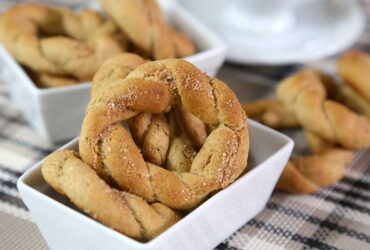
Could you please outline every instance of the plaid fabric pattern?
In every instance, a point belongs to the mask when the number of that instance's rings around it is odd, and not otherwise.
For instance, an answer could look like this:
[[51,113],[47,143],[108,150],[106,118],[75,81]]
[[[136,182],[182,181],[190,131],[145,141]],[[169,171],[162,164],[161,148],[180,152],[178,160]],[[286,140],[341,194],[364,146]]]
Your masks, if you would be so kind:
[[[257,216],[219,245],[216,249],[221,250],[254,249],[370,249],[370,152],[359,152],[355,160],[347,170],[345,178],[336,185],[321,190],[317,193],[310,195],[295,196],[277,192],[273,194],[265,209]],[[16,188],[17,178],[28,168],[54,150],[60,145],[50,145],[40,140],[31,127],[27,124],[18,110],[10,101],[5,85],[1,81],[2,70],[0,65],[0,229],[0,249],[43,249],[47,248],[37,229],[30,220],[27,209],[23,203]],[[241,76],[247,81],[257,82],[257,86],[265,86],[259,92],[255,89],[253,99],[272,92],[272,83],[302,67],[298,65],[282,67],[258,68],[226,64],[221,71],[219,76],[228,82],[228,70]],[[370,23],[364,34],[355,46],[370,52]],[[297,145],[296,150],[299,154],[306,153],[306,147],[302,143],[302,133],[297,131],[290,131],[289,135],[295,139]],[[6,0],[0,2],[0,10],[8,7],[9,5],[23,1],[14,1]],[[370,1],[364,1],[364,9],[370,16]],[[78,7],[82,1],[66,1],[65,3]],[[22,234],[21,243],[15,234]],[[43,2],[58,2],[46,0]]]

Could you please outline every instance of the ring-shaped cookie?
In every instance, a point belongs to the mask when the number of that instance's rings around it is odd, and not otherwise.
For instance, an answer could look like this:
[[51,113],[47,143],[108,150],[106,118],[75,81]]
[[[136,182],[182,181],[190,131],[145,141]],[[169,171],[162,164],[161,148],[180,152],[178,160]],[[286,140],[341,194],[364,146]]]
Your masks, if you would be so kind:
[[[177,59],[170,59],[145,63],[135,69],[127,75],[115,72],[114,59],[106,63],[110,64],[109,69],[103,66],[97,73],[95,78],[92,98],[88,106],[82,127],[79,145],[80,154],[83,161],[90,165],[102,178],[115,182],[121,189],[137,195],[150,202],[158,201],[172,208],[179,209],[189,209],[199,204],[209,193],[224,188],[236,179],[246,167],[249,147],[249,139],[245,115],[240,104],[235,95],[228,86],[221,81],[208,76],[191,64],[183,60]],[[138,148],[128,132],[121,123],[143,112],[148,113],[167,113],[176,105],[181,105],[207,125],[214,128],[195,157],[188,172],[182,172],[170,171],[160,166],[145,161]]]

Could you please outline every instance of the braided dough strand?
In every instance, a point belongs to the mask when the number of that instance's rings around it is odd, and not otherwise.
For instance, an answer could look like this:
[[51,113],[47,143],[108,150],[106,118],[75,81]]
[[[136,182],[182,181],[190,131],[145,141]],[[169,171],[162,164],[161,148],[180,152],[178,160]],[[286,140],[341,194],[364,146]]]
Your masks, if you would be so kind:
[[290,160],[286,166],[280,178],[276,187],[277,189],[286,191],[286,192],[299,194],[316,192],[321,187],[331,185],[335,183],[343,177],[345,172],[345,167],[353,160],[353,152],[347,150],[337,149],[331,149],[319,155],[300,157]]
[[[179,172],[188,172],[190,169],[193,161],[197,153],[197,152],[192,145],[192,143],[181,129],[175,116],[176,109],[175,107],[175,112],[170,112],[168,116],[170,131],[171,138],[167,157],[166,165],[165,165],[168,170]],[[202,123],[202,129],[204,124]]]
[[170,129],[166,119],[163,114],[140,113],[140,114],[130,119],[128,122],[131,134],[134,140],[138,146],[142,147],[142,153],[145,160],[157,165],[160,166],[166,161],[167,152],[169,147],[170,137]]
[[203,145],[208,135],[206,126],[202,121],[187,110],[186,110],[184,106],[178,106],[175,111],[175,115],[178,121],[179,126],[180,126],[189,139],[192,144],[194,148],[199,150]]
[[130,237],[140,240],[150,240],[180,219],[174,211],[162,204],[158,203],[154,203],[150,205],[144,200],[137,196],[111,188],[85,163],[79,159],[75,152],[66,150],[61,151],[57,151],[47,157],[44,162],[42,168],[42,173],[47,182],[57,191],[66,196],[79,208],[97,220],[110,227]]
[[170,58],[183,57],[194,54],[195,48],[192,42],[184,35],[186,34],[179,33],[167,25],[164,17],[159,7],[154,0],[101,0],[101,3],[104,9],[108,14],[117,24],[120,28],[130,39],[134,44],[153,58],[157,60]]

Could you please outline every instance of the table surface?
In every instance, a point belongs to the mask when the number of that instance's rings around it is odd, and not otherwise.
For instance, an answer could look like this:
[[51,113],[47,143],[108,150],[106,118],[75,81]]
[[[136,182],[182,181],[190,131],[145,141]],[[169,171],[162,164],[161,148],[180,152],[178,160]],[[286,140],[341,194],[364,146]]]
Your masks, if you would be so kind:
[[[370,152],[359,152],[351,166],[348,167],[345,177],[336,185],[323,189],[315,194],[296,196],[275,191],[264,210],[218,246],[217,249],[309,249],[313,248],[322,249],[370,249]],[[16,187],[17,178],[26,170],[36,162],[43,158],[57,147],[43,142],[26,122],[15,106],[10,102],[8,93],[0,77],[0,249],[47,249],[47,246],[34,223],[30,219],[28,212],[20,197]],[[218,76],[230,85],[242,102],[265,96],[272,93],[274,84],[283,77],[300,69],[303,65],[292,65],[281,67],[255,67],[226,64],[221,69]],[[370,26],[368,22],[366,31],[355,46],[370,53]],[[301,153],[307,149],[300,132],[290,130],[289,135],[293,137],[297,146],[295,151]],[[0,4],[0,10],[4,9],[11,4],[18,1],[2,0]],[[370,13],[370,1],[363,1],[364,9],[369,17]],[[332,57],[323,63],[333,63]]]

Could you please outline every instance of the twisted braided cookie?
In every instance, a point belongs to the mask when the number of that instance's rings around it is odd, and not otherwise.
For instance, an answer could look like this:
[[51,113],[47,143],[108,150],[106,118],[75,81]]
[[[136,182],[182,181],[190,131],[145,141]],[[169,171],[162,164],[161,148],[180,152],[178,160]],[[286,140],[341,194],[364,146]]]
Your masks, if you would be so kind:
[[[4,13],[0,18],[0,39],[5,46],[17,61],[29,68],[37,74],[49,74],[57,76],[63,76],[72,77],[80,81],[89,80],[91,79],[101,63],[107,59],[123,51],[122,44],[116,34],[116,26],[110,21],[104,20],[102,16],[95,12],[86,10],[76,14],[68,9],[60,7],[54,7],[32,4],[22,4],[11,8]],[[52,85],[64,84],[57,79],[51,78],[46,78],[47,81],[53,80]],[[41,84],[45,85],[45,76],[35,76],[41,78]]]
[[[212,192],[226,187],[238,177],[246,168],[249,146],[249,140],[244,111],[233,92],[221,81],[209,77],[188,62],[177,59],[148,62],[133,54],[123,54],[113,58],[102,65],[94,77],[91,99],[83,122],[79,144],[80,159],[76,154],[69,151],[58,151],[49,156],[43,164],[43,174],[47,182],[59,192],[67,196],[80,208],[104,224],[137,239],[146,240],[153,237],[176,221],[178,216],[169,208],[184,210],[194,208]],[[128,121],[130,133],[121,125],[124,120]],[[195,140],[191,136],[196,134],[207,137]],[[115,210],[112,219],[105,211]],[[107,183],[124,191],[118,191],[105,184]],[[187,123],[179,125],[183,120]]]
[[[370,120],[366,117],[369,109],[369,103],[365,99],[365,95],[360,94],[353,88],[347,85],[334,83],[333,79],[320,73],[307,70],[286,78],[277,87],[278,100],[262,100],[243,105],[246,113],[268,125],[277,128],[286,128],[302,126],[310,149],[318,155],[297,158],[289,161],[279,181],[277,188],[292,193],[308,193],[317,191],[319,187],[333,184],[343,177],[345,166],[353,159],[353,154],[350,150],[365,149],[370,146]],[[340,71],[345,82],[349,81],[348,71],[353,59],[352,51],[342,57],[339,64],[344,68]],[[351,110],[341,104],[337,101],[346,104]],[[348,150],[338,149],[338,147],[349,149]],[[334,100],[327,100],[328,96]],[[363,82],[355,84],[366,84]]]
[[[208,193],[227,186],[242,172],[246,165],[248,146],[248,139],[244,113],[234,94],[222,81],[210,78],[201,72],[191,64],[181,60],[168,60],[147,63],[138,67],[125,78],[112,80],[111,85],[105,86],[95,93],[88,107],[81,131],[80,148],[80,153],[83,160],[94,168],[99,174],[107,179],[113,179],[121,189],[125,190],[138,195],[151,202],[158,201],[175,209],[188,209],[200,203]],[[159,157],[159,161],[145,162],[135,144],[120,122],[133,117],[141,112],[160,113],[168,111],[175,104],[181,104],[190,112],[205,123],[216,127],[208,137],[192,163],[189,173],[173,173],[153,164],[162,162],[163,158]]]
[[[369,88],[366,80],[370,71],[370,57],[365,53],[358,51],[348,51],[340,57],[337,64],[338,68],[338,73],[341,78],[341,82],[336,81],[333,77],[326,76],[320,73],[319,74],[328,94],[329,98],[334,100],[343,104],[353,111],[359,114],[370,118],[370,113]],[[328,141],[317,135],[309,131],[305,131],[307,141],[312,151],[319,153],[336,146],[335,142]]]
[[340,103],[326,99],[326,91],[325,87],[321,82],[319,77],[312,71],[307,70],[292,76],[281,82],[277,88],[277,95],[279,99],[283,101],[288,108],[293,111],[304,129],[317,135],[327,141],[332,143],[337,144],[349,149],[365,149],[370,147],[370,120],[363,116],[356,114]]
[[195,47],[185,34],[177,32],[167,24],[161,11],[155,0],[101,0],[102,7],[117,24],[120,28],[130,39],[136,46],[142,50],[153,59],[181,58],[195,53]]

